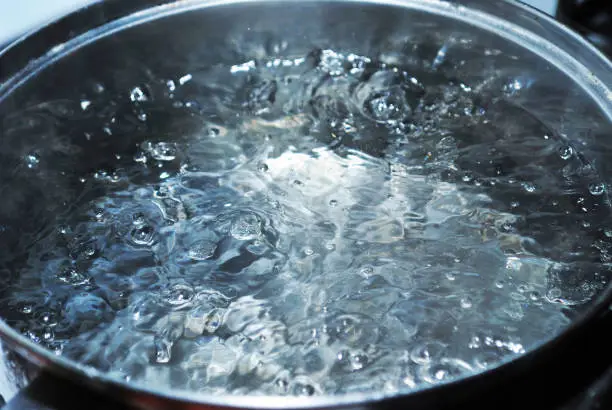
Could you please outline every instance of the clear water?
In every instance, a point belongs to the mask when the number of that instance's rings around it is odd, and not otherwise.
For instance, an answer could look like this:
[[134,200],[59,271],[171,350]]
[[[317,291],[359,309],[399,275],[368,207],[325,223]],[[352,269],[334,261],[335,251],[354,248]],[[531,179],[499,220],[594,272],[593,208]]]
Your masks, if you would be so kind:
[[[610,230],[593,229],[608,211],[606,187],[576,149],[511,101],[523,85],[516,79],[484,95],[472,85],[438,72],[443,53],[420,71],[407,71],[393,64],[334,50],[316,50],[304,57],[241,62],[125,90],[131,119],[145,124],[154,121],[160,110],[187,113],[198,122],[197,132],[184,133],[180,127],[151,137],[137,146],[129,159],[117,154],[116,164],[79,177],[88,199],[79,203],[30,249],[27,262],[3,304],[13,309],[10,323],[33,340],[60,354],[134,383],[217,394],[330,395],[354,392],[401,392],[479,372],[543,343],[569,325],[573,306],[585,305],[606,284],[598,270],[610,260]],[[72,103],[84,112],[98,109],[95,97],[106,92],[100,83],[88,97]],[[34,153],[25,156],[23,164],[35,171],[45,159]],[[105,135],[121,134],[121,127],[112,118],[100,131]]]

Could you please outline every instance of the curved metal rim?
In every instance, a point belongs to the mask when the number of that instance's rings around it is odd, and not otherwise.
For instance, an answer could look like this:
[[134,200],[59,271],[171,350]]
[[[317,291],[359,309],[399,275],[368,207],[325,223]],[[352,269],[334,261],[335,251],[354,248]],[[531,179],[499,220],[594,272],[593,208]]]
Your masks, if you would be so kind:
[[[609,286],[580,318],[571,323],[565,331],[522,355],[508,358],[496,367],[443,384],[425,387],[399,394],[375,394],[353,393],[340,396],[302,397],[252,396],[211,396],[184,390],[157,390],[143,385],[130,383],[113,378],[104,373],[60,356],[55,355],[21,335],[0,319],[0,336],[14,349],[29,360],[57,374],[68,377],[102,392],[111,391],[121,394],[156,398],[162,401],[178,401],[183,403],[219,407],[232,407],[262,409],[299,409],[341,407],[372,404],[380,401],[434,392],[442,394],[448,386],[460,387],[493,376],[494,372],[515,365],[529,363],[543,351],[558,343],[570,334],[577,333],[596,318],[609,311],[612,298],[612,286]],[[274,0],[177,0],[167,4],[154,6],[128,15],[88,31],[52,49],[41,57],[33,61],[6,82],[0,85],[0,104],[5,97],[37,73],[59,59],[103,37],[160,18],[193,10],[225,5],[264,2],[279,2]],[[519,27],[490,14],[449,3],[450,0],[330,0],[338,2],[356,2],[408,8],[434,12],[475,25],[496,34],[507,33],[508,28],[519,29],[519,38],[534,40],[538,49],[544,46],[546,51],[561,54],[566,59],[572,58],[545,40]],[[521,8],[533,17],[554,27],[591,54],[594,58],[607,65],[612,73],[612,63],[598,50],[578,34],[538,10],[518,1],[501,3],[500,8]],[[584,67],[576,62],[584,70],[585,78],[591,85],[589,92],[612,117],[612,91]],[[7,49],[16,48],[40,33],[36,30],[32,31],[8,45]],[[102,3],[96,3],[87,7],[73,12],[68,17],[77,16],[92,9],[105,7]],[[136,397],[135,404],[145,402]],[[5,50],[0,50],[1,60]],[[319,0],[303,0],[311,3]]]

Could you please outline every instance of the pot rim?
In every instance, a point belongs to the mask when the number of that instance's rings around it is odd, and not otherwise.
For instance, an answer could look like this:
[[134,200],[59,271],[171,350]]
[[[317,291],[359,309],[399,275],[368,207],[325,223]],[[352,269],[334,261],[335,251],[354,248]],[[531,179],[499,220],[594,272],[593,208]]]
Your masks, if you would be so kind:
[[[218,407],[265,409],[301,409],[358,406],[368,405],[385,400],[432,393],[441,394],[451,386],[458,388],[493,377],[498,371],[524,368],[537,363],[540,355],[558,345],[569,335],[578,333],[587,326],[597,322],[601,316],[612,310],[612,285],[609,285],[594,301],[584,314],[570,324],[564,332],[521,355],[507,358],[496,367],[438,385],[423,386],[405,393],[351,393],[346,395],[309,397],[207,395],[190,391],[169,389],[161,390],[116,379],[103,372],[54,354],[20,334],[0,319],[0,336],[16,351],[30,361],[56,374],[64,376],[102,392],[116,395],[139,407],[167,408],[169,402],[202,405],[206,408]],[[583,50],[604,75],[606,69],[611,80],[607,83],[612,85],[612,63],[588,41],[542,12],[517,1],[491,2],[480,0],[302,0],[302,2],[349,3],[363,3],[419,10],[462,21],[517,43],[530,51],[547,58],[559,69],[577,81],[612,121],[612,91],[603,79],[560,47],[527,29],[501,18],[510,9],[544,26],[542,30],[552,30]],[[45,50],[42,55],[29,61],[27,65],[0,83],[0,105],[4,98],[39,72],[65,56],[102,38],[132,27],[166,17],[195,10],[231,5],[265,3],[284,3],[277,0],[144,0],[137,3],[141,10],[130,9],[128,13],[96,27],[88,28],[63,42]],[[58,21],[32,31],[13,42],[0,52],[0,63],[12,51],[24,47],[33,39],[39,38],[56,25]],[[104,9],[106,2],[102,1],[78,10],[60,20],[71,21]]]

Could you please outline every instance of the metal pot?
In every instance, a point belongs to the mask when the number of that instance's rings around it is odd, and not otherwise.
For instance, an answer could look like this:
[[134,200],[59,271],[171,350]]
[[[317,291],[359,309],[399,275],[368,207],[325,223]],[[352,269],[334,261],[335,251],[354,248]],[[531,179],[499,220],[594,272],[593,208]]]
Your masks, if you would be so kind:
[[[79,195],[79,185],[62,177],[68,173],[76,175],[104,167],[109,156],[130,152],[140,136],[124,133],[122,138],[82,138],[87,127],[71,110],[72,105],[53,107],[56,116],[75,116],[75,129],[38,132],[34,123],[18,124],[26,131],[16,132],[8,125],[12,115],[27,107],[55,100],[81,101],[84,88],[95,91],[96,83],[115,90],[131,90],[145,78],[172,77],[239,57],[283,52],[287,40],[293,54],[307,54],[313,47],[350,49],[366,55],[388,53],[390,61],[407,44],[422,42],[421,57],[440,64],[451,46],[471,61],[470,49],[502,50],[518,62],[515,66],[496,66],[494,57],[477,61],[483,70],[470,73],[480,82],[502,78],[525,86],[515,101],[577,147],[596,169],[611,184],[612,65],[603,55],[579,36],[548,17],[519,3],[484,0],[311,1],[295,2],[259,1],[136,0],[102,2],[81,10],[16,41],[0,53],[1,185],[4,205],[0,206],[2,287],[13,279],[14,253],[33,241],[39,227],[49,222]],[[280,408],[384,408],[401,407],[418,409],[477,408],[555,408],[571,399],[602,374],[612,362],[610,340],[612,286],[605,287],[583,309],[571,311],[575,318],[565,332],[500,366],[469,377],[399,395],[355,395],[309,398],[211,397],[182,391],[158,390],[125,382],[52,353],[6,324],[12,319],[4,314],[0,325],[3,353],[13,368],[15,389],[24,388],[8,405],[7,409],[81,408],[86,400],[96,409],[122,405],[145,409]],[[25,172],[35,167],[35,178]],[[603,218],[602,227],[612,222]]]

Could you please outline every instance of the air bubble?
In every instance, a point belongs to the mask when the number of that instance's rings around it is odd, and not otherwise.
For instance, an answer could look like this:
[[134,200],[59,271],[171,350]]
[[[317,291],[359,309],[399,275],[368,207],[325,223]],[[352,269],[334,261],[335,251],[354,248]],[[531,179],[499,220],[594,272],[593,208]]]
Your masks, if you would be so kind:
[[26,155],[25,160],[27,167],[31,169],[35,168],[39,165],[40,161],[40,157],[39,155],[35,153],[31,153],[31,154]]
[[142,225],[133,228],[130,232],[129,239],[132,244],[138,246],[151,246],[154,241],[155,230],[152,226],[146,225]]
[[567,160],[571,158],[574,152],[573,148],[570,146],[564,146],[559,149],[559,153],[560,157],[564,160]]
[[240,214],[233,222],[230,229],[230,233],[236,240],[247,241],[256,239],[261,235],[263,222],[260,217],[252,213],[245,213]]
[[436,341],[429,342],[423,343],[413,348],[410,353],[410,359],[414,362],[418,364],[424,364],[429,362],[442,356],[446,350],[446,345],[440,342]]
[[525,182],[521,184],[523,185],[522,186],[525,191],[529,193],[533,193],[536,191],[536,187],[533,183]]
[[332,76],[338,76],[344,74],[345,71],[344,66],[344,56],[331,50],[322,50],[320,56],[320,68],[324,71],[328,73]]
[[188,255],[191,259],[196,260],[203,260],[210,259],[214,254],[217,248],[217,244],[211,241],[206,240],[202,240],[196,242],[189,247]]
[[589,191],[592,195],[597,196],[602,195],[605,191],[605,185],[602,183],[593,183],[589,185]]
[[144,102],[149,100],[149,96],[148,96],[147,92],[140,87],[134,87],[130,92],[130,100],[133,102]]
[[460,301],[460,305],[462,308],[467,309],[471,308],[473,305],[473,304],[472,300],[468,297],[462,297]]
[[193,289],[191,286],[184,284],[175,284],[165,291],[163,295],[163,298],[165,302],[173,306],[181,306],[186,304],[190,302],[193,298],[195,294]]
[[146,144],[146,149],[153,159],[160,161],[172,161],[176,158],[177,154],[177,149],[175,144],[166,142],[159,142],[155,143],[150,143]]

